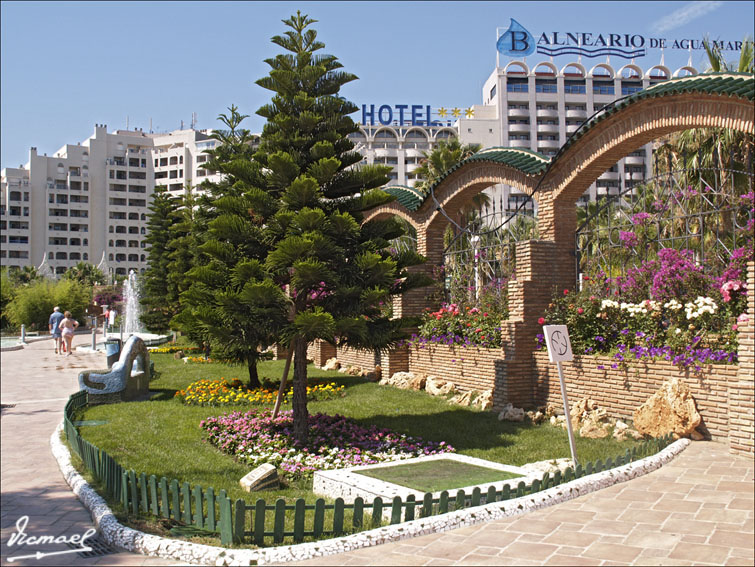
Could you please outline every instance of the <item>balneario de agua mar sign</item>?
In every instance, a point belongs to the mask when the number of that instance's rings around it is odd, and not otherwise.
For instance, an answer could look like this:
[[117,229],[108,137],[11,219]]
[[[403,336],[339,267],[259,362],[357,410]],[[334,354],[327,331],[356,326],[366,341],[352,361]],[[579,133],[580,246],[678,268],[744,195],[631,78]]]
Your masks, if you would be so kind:
[[[590,33],[578,31],[558,31],[542,32],[537,38],[512,17],[509,28],[503,33],[498,33],[497,50],[503,55],[519,58],[536,53],[551,57],[566,55],[576,55],[588,58],[611,56],[628,59],[646,56],[648,49],[704,50],[703,42],[700,38],[674,39],[644,36],[640,34],[620,33]],[[712,45],[726,51],[741,51],[743,41],[711,40]]]

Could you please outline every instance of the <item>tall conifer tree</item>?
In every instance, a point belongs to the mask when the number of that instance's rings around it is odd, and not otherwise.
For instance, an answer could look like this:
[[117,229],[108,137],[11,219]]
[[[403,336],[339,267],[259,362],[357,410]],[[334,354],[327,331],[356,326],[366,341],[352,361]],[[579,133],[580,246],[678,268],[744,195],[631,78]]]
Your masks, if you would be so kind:
[[308,416],[306,394],[307,370],[306,352],[308,343],[317,338],[358,347],[384,348],[396,341],[404,321],[390,320],[384,308],[393,295],[417,285],[426,285],[427,281],[420,276],[407,273],[406,267],[425,261],[412,251],[393,257],[387,250],[389,240],[403,234],[398,224],[393,219],[362,224],[362,212],[393,200],[391,195],[376,189],[387,182],[390,168],[382,166],[359,166],[362,157],[347,136],[359,129],[349,116],[358,107],[339,96],[340,88],[357,77],[340,70],[342,66],[334,55],[315,54],[324,47],[311,27],[315,20],[298,13],[283,22],[289,29],[281,36],[273,36],[272,41],[286,51],[266,61],[272,70],[256,83],[274,93],[271,102],[256,112],[267,119],[256,158],[261,165],[266,193],[275,199],[276,211],[265,211],[263,241],[271,247],[264,264],[276,284],[286,287],[292,304],[289,322],[282,339],[294,349],[293,410],[295,440],[305,445],[308,437]]

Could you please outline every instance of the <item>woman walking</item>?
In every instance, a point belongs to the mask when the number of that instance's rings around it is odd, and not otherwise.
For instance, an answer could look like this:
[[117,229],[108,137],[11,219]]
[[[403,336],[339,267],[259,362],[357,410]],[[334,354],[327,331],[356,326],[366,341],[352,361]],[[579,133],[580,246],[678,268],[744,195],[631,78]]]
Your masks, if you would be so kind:
[[66,357],[71,355],[72,342],[75,330],[80,324],[74,319],[73,319],[70,311],[64,311],[64,319],[60,321],[59,327],[62,332],[62,338],[65,342],[66,350]]

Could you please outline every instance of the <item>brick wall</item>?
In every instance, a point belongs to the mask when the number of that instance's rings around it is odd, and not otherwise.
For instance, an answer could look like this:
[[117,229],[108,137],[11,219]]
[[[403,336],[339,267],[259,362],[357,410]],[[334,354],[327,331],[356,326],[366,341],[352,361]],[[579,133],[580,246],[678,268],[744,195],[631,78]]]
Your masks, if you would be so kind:
[[427,345],[422,348],[413,346],[408,348],[409,356],[409,370],[415,373],[430,375],[453,382],[459,390],[465,391],[472,390],[482,391],[495,388],[497,373],[500,373],[500,368],[503,357],[503,349],[486,349],[474,347],[455,347],[443,345]]
[[[659,389],[663,382],[675,376],[683,380],[689,387],[703,421],[700,430],[717,440],[727,439],[729,432],[728,404],[729,386],[737,377],[740,369],[737,365],[704,365],[700,373],[688,370],[683,370],[667,361],[631,362],[626,369],[612,369],[610,365],[616,361],[608,356],[576,356],[574,361],[561,363],[570,403],[585,397],[593,399],[613,417],[631,419],[634,411]],[[535,352],[533,357],[536,370],[536,398],[539,404],[554,403],[561,407],[562,403],[557,365],[548,361],[547,350]]]
[[341,366],[358,366],[369,372],[371,372],[380,361],[376,359],[375,351],[369,350],[361,350],[343,346],[337,348],[337,358],[341,364]]
[[753,455],[755,451],[755,315],[755,263],[749,262],[748,267],[747,289],[749,294],[747,312],[749,319],[746,323],[739,323],[739,348],[738,355],[740,367],[740,371],[731,385],[727,402],[729,413],[730,434],[729,439],[730,448],[733,452]]

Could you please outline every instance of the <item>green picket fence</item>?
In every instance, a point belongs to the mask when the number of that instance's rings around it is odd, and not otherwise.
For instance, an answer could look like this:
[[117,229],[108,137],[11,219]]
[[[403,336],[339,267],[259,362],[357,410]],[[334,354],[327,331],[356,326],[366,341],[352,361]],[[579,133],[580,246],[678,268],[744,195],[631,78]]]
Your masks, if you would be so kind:
[[214,489],[168,479],[124,469],[109,455],[83,439],[71,420],[74,411],[87,404],[86,391],[72,395],[65,408],[64,429],[69,442],[89,470],[104,486],[109,495],[121,503],[126,512],[173,519],[181,524],[192,527],[195,533],[219,534],[222,545],[248,543],[260,546],[280,544],[287,540],[299,543],[308,538],[316,539],[339,536],[385,525],[399,523],[532,494],[578,478],[627,464],[660,451],[673,441],[671,435],[646,441],[614,459],[600,460],[549,474],[526,485],[523,481],[513,488],[504,483],[498,488],[491,486],[483,492],[479,486],[467,494],[461,489],[452,494],[445,490],[436,497],[427,492],[419,502],[411,495],[404,500],[397,496],[387,503],[379,496],[369,503],[358,497],[353,503],[346,503],[339,497],[331,504],[320,498],[312,505],[300,498],[289,504],[281,497],[271,505],[261,498],[248,505],[243,498],[232,503],[225,490],[220,490],[216,496]]

